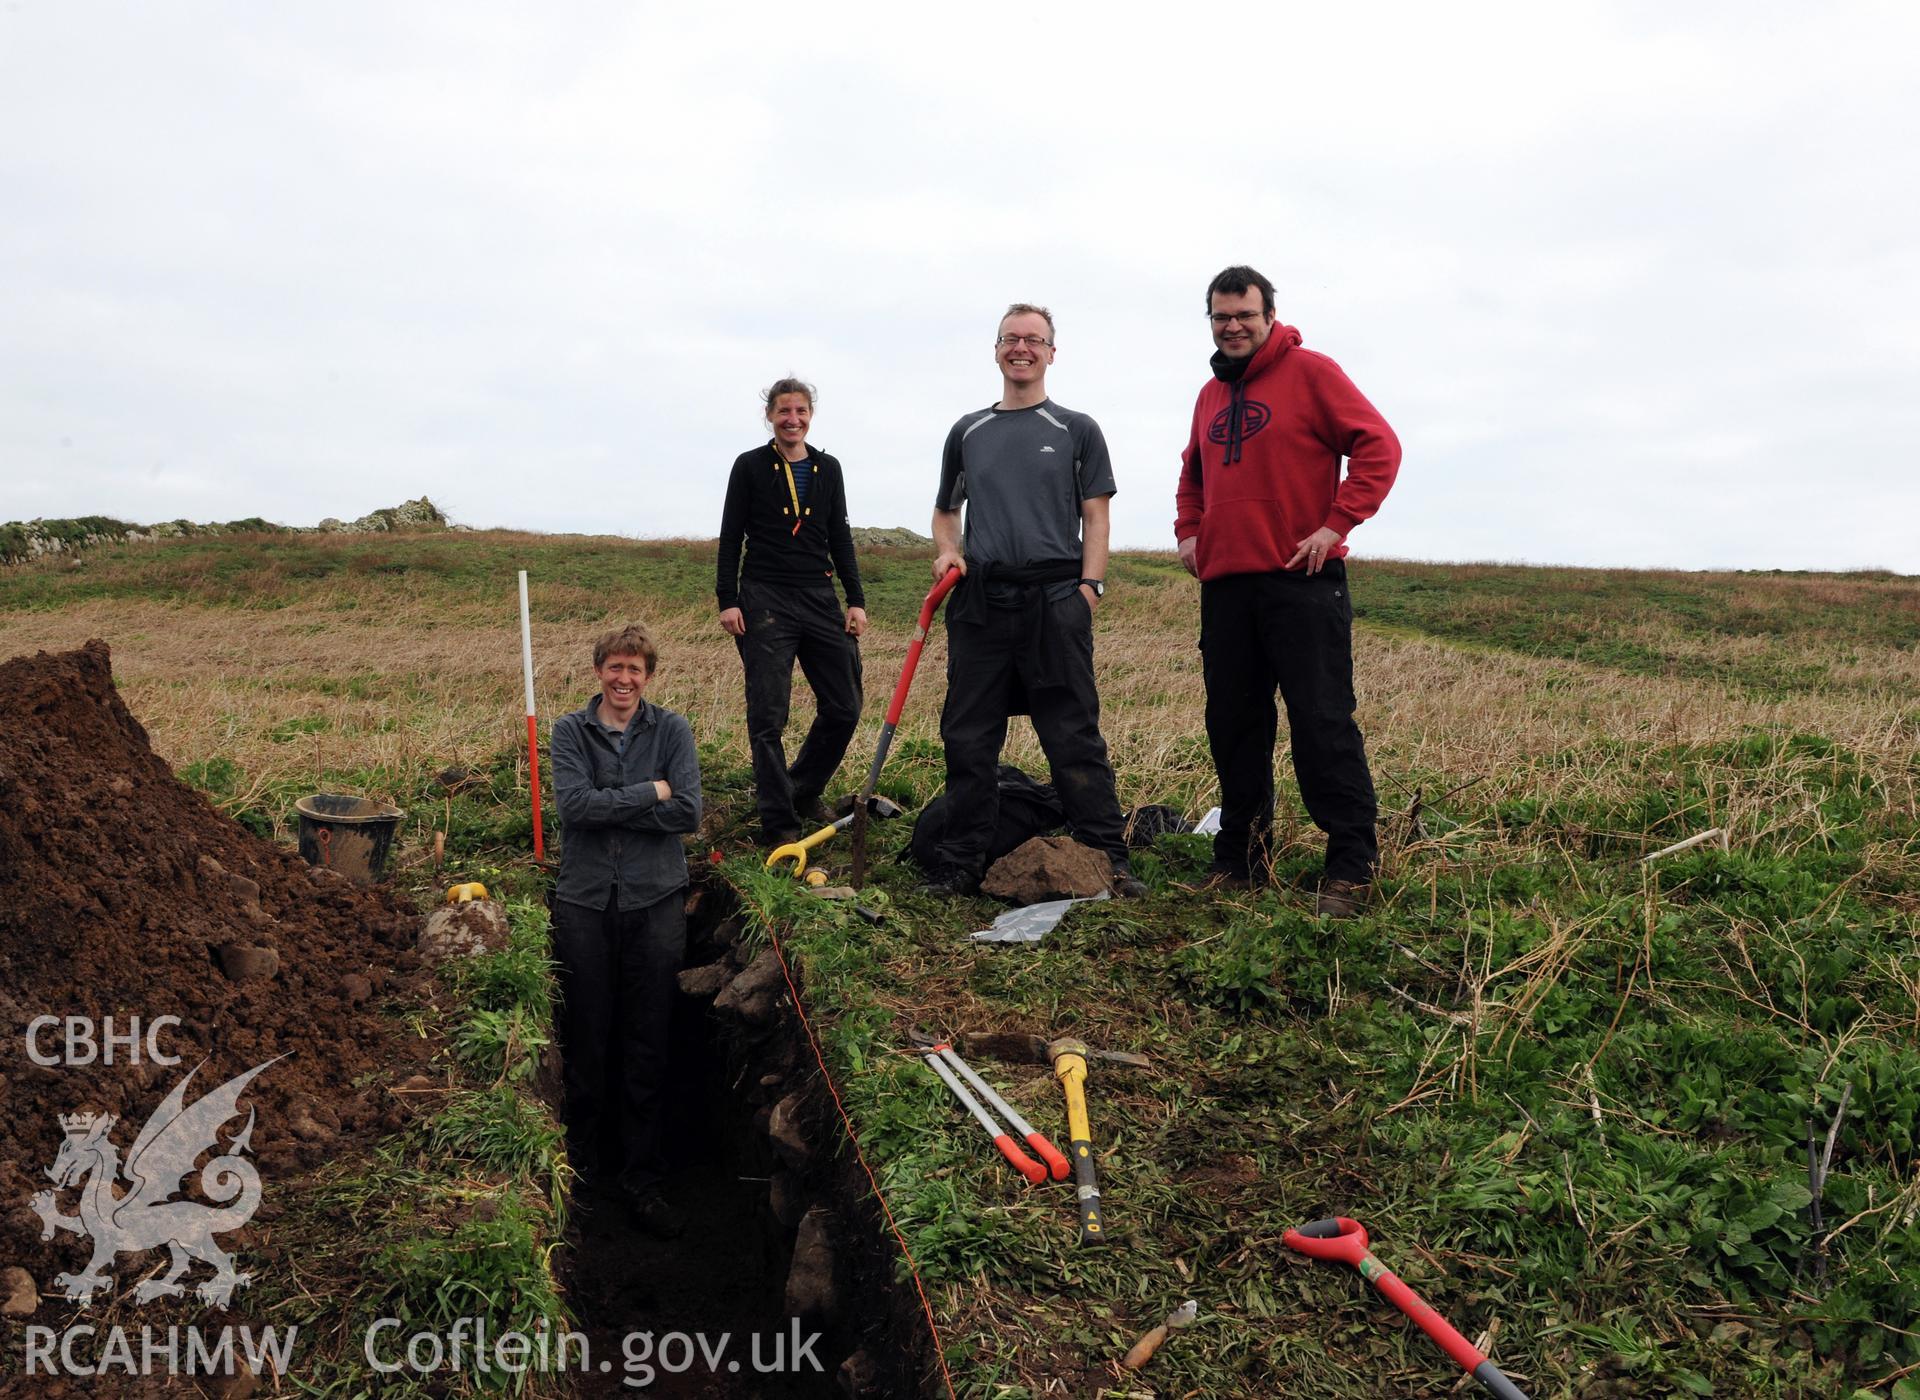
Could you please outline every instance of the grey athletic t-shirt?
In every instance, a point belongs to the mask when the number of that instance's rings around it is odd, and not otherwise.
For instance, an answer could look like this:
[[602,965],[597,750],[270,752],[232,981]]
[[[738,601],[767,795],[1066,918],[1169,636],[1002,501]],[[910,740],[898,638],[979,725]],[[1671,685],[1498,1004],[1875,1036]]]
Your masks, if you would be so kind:
[[1098,424],[1090,416],[1060,407],[1049,400],[1030,408],[1007,410],[989,409],[965,415],[950,431],[944,449],[936,509],[957,510],[965,502],[965,548],[968,560],[1013,565],[1081,557],[1081,500],[1117,493],[1109,453]]

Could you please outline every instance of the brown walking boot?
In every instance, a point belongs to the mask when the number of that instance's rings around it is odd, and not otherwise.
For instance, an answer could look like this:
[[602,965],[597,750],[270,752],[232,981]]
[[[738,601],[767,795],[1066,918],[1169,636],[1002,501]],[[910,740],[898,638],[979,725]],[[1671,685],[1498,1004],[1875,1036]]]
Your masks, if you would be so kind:
[[1366,904],[1370,888],[1368,884],[1330,878],[1323,885],[1317,897],[1316,914],[1321,917],[1344,920],[1355,917]]

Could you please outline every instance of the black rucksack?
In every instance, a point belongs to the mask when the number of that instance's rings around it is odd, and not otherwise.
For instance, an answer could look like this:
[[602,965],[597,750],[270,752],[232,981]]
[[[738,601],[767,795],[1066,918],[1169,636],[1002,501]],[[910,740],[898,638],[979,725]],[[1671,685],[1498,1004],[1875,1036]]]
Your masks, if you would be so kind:
[[1159,804],[1135,807],[1127,816],[1124,838],[1128,847],[1134,849],[1150,847],[1159,836],[1169,834],[1182,834],[1191,830],[1181,809]]
[[[1001,764],[998,769],[999,810],[996,825],[985,856],[989,865],[1034,837],[1057,831],[1064,826],[1064,810],[1052,786],[1042,783],[1012,765]],[[949,796],[943,792],[925,806],[915,821],[909,848],[912,859],[925,871],[933,874],[941,864],[935,852],[945,838],[949,824]]]

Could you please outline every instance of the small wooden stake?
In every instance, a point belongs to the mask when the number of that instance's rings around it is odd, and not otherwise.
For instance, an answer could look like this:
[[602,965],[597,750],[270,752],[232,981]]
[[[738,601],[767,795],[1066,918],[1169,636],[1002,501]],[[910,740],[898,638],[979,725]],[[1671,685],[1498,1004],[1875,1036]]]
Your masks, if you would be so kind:
[[1718,838],[1723,849],[1728,849],[1728,834],[1724,828],[1714,827],[1681,841],[1658,850],[1642,858],[1641,863],[1646,864],[1666,856],[1686,850]]

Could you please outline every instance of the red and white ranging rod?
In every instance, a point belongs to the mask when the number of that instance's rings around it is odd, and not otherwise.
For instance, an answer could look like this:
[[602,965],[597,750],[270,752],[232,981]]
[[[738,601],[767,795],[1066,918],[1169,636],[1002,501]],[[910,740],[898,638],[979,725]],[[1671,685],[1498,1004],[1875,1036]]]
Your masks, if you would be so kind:
[[534,851],[536,862],[544,861],[544,842],[541,809],[541,788],[538,753],[534,675],[531,644],[527,573],[522,569],[518,575],[520,618],[522,637],[523,662]]

